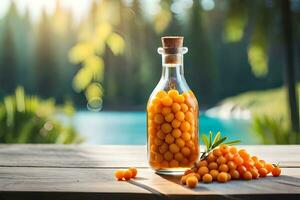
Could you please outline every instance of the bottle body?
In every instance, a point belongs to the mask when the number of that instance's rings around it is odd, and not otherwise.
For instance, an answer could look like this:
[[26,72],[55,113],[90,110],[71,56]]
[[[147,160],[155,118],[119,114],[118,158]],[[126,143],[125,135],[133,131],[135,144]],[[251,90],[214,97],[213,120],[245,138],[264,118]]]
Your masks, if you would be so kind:
[[149,164],[157,173],[168,174],[180,174],[186,169],[192,167],[199,156],[198,119],[199,113],[198,103],[196,98],[188,86],[183,75],[183,52],[177,53],[180,59],[175,62],[168,62],[168,55],[164,56],[164,50],[160,50],[163,56],[163,63],[162,76],[158,84],[155,88],[150,97],[147,104],[147,136],[148,158]]

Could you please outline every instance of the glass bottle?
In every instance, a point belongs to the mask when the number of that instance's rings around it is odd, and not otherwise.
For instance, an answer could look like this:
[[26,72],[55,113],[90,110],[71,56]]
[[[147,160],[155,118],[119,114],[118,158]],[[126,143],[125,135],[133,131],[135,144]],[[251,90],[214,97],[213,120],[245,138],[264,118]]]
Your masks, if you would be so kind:
[[157,173],[166,174],[182,174],[188,168],[192,167],[199,156],[198,121],[198,103],[196,98],[190,89],[184,77],[183,60],[183,55],[189,50],[185,47],[182,47],[183,43],[183,37],[162,37],[162,41],[163,47],[158,48],[158,53],[162,55],[162,77],[150,96],[147,105],[147,147],[149,164]]

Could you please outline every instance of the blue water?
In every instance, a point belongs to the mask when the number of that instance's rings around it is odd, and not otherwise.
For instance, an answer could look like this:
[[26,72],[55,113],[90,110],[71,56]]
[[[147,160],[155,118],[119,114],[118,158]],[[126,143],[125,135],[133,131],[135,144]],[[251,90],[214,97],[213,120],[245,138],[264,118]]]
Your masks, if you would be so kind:
[[[85,139],[85,143],[92,144],[146,144],[146,116],[145,112],[78,112],[73,119],[74,126]],[[207,133],[210,131],[216,132],[220,130],[223,136],[228,136],[232,140],[238,139],[242,140],[242,144],[251,144],[256,143],[250,129],[250,122],[243,120],[223,120],[216,118],[211,118],[202,114],[199,118],[200,122],[200,133]]]

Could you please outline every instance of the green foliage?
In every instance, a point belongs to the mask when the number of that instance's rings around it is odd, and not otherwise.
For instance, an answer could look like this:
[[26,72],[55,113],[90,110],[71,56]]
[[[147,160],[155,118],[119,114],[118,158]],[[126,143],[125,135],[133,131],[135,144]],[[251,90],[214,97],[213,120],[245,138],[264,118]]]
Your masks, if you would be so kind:
[[[298,137],[300,133],[296,133],[291,130],[290,118],[287,103],[287,96],[285,88],[279,88],[270,90],[248,92],[234,97],[228,98],[223,103],[231,103],[247,108],[251,111],[252,115],[252,127],[254,131],[261,139],[264,144],[286,144],[291,143],[291,144],[300,142]],[[298,98],[298,102],[300,98],[300,84],[298,84],[297,88]]]
[[74,129],[72,126],[68,126],[55,119],[55,115],[62,113],[68,116],[72,114],[75,111],[69,102],[64,107],[57,107],[53,99],[42,100],[34,96],[26,96],[23,88],[19,87],[16,90],[14,95],[5,97],[2,103],[0,101],[0,143],[56,143],[61,144],[78,143],[82,141],[82,139]]
[[[283,119],[275,119],[269,116],[265,115],[261,116],[255,116],[253,119],[253,128],[255,132],[259,134],[260,138],[261,137],[264,144],[283,144],[294,143],[295,141],[293,137],[290,141],[289,136],[289,129],[283,125],[287,122]],[[294,133],[293,136],[295,136]]]

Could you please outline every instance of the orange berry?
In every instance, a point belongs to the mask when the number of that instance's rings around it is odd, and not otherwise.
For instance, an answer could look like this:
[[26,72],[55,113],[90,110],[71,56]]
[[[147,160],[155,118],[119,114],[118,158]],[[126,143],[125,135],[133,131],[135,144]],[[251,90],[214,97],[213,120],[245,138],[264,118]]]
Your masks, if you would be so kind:
[[257,169],[256,168],[252,168],[251,170],[250,168],[251,175],[252,173],[252,178],[255,179],[259,177],[259,174]]
[[176,119],[175,118],[172,122],[172,127],[175,128],[179,128],[181,125],[181,121],[180,121]]
[[130,180],[132,176],[132,174],[131,170],[126,170],[124,171],[124,175],[123,175],[125,180]]
[[212,162],[208,164],[208,168],[211,170],[215,170],[218,169],[218,164],[216,162]]
[[216,148],[218,149],[214,149],[213,152],[214,156],[218,157],[221,156],[222,156],[222,151],[221,153],[220,149]]
[[162,90],[160,91],[156,94],[156,97],[161,98],[162,98],[168,94],[164,91]]
[[186,100],[185,99],[183,95],[179,95],[175,97],[174,100],[175,102],[182,103]]
[[217,175],[218,177],[219,171],[217,170],[210,170],[209,174],[210,172],[210,174],[213,178],[213,180],[217,180]]
[[115,173],[114,173],[117,180],[122,180],[124,176],[124,171],[122,170],[116,170]]
[[155,113],[161,113],[163,106],[160,104],[158,104],[154,106],[154,109]]
[[180,104],[181,108],[181,109],[184,113],[188,111],[188,106],[186,104],[182,103]]
[[180,94],[179,93],[177,90],[173,89],[172,89],[168,91],[168,96],[172,98],[173,99]]
[[171,161],[173,157],[173,155],[170,151],[166,151],[164,154],[164,159],[167,161]]
[[244,160],[243,166],[244,165],[248,170],[252,168],[253,168],[254,164],[254,162],[250,157],[248,160]]
[[252,178],[252,173],[248,171],[246,171],[245,173],[244,171],[243,178],[245,180],[251,180]]
[[272,171],[272,175],[275,177],[280,176],[281,172],[281,169],[277,166],[273,168]]
[[190,130],[191,126],[189,122],[185,121],[183,121],[180,126],[180,128],[183,132],[188,131]]
[[160,98],[155,98],[152,100],[152,104],[159,105],[161,105],[161,101]]
[[232,169],[236,169],[237,167],[237,166],[233,161],[229,161],[227,164],[230,170]]
[[249,158],[250,158],[250,157],[246,150],[244,149],[242,149],[238,151],[239,155],[245,160]]
[[180,149],[175,143],[171,143],[173,144],[170,144],[169,149],[172,153],[176,153],[180,151]]
[[229,152],[230,153],[226,153],[224,157],[228,160],[226,161],[230,161],[233,160],[234,156],[234,154],[233,154]]
[[232,169],[229,171],[229,175],[230,174],[232,179],[239,179],[240,177],[240,175],[238,171],[234,169]]
[[195,188],[198,182],[198,180],[196,176],[188,176],[186,179],[186,185],[190,188]]
[[168,150],[168,145],[169,144],[166,143],[162,144],[159,148],[159,152],[163,154],[164,153]]
[[185,175],[181,177],[180,183],[183,185],[187,184],[186,183],[187,176]]
[[213,179],[212,175],[210,174],[205,174],[202,178],[203,182],[206,183],[211,183]]
[[177,138],[176,140],[176,144],[181,148],[185,146],[185,141],[181,138]]
[[175,153],[174,157],[178,162],[179,160],[179,162],[183,160],[184,158],[183,154],[180,152],[176,153]]
[[209,173],[209,169],[205,166],[201,166],[203,167],[199,167],[198,172],[199,175],[202,176],[205,174]]
[[260,164],[261,163],[264,167],[266,163],[264,160],[259,160]]
[[157,135],[157,136],[160,140],[164,140],[166,135],[161,131],[158,131],[156,135]]
[[263,168],[263,164],[259,161],[258,161],[253,165],[258,169]]
[[170,124],[168,123],[164,123],[163,125],[162,123],[161,130],[165,133],[170,133],[172,130],[172,128]]
[[185,117],[185,115],[182,111],[178,111],[175,115],[175,118],[180,121],[183,121]]
[[164,118],[163,115],[159,114],[155,114],[154,119],[154,121],[156,124],[160,124],[164,122]]
[[199,182],[201,178],[199,174],[197,173],[193,173],[194,175],[198,180]]
[[172,98],[168,96],[164,96],[161,100],[162,104],[165,106],[171,106],[173,102]]
[[133,167],[130,167],[129,169],[132,173],[132,177],[130,178],[135,178],[137,174],[137,169]]
[[265,167],[268,171],[268,173],[271,173],[273,170],[274,166],[270,163],[266,163],[265,166]]
[[180,104],[176,103],[173,103],[171,108],[172,108],[173,113],[175,113],[179,112],[181,108]]
[[220,172],[228,172],[229,171],[229,167],[225,164],[221,164],[218,169],[219,169]]
[[163,140],[159,139],[160,138],[155,138],[154,141],[155,145],[157,145],[157,148],[155,149],[158,149],[158,145],[159,146],[163,144]]
[[182,132],[178,129],[173,129],[172,134],[173,137],[175,138],[179,138],[182,134]]
[[210,164],[210,162],[214,162],[216,160],[216,156],[212,153],[209,153],[208,158],[207,156],[207,160]]
[[174,118],[174,114],[173,113],[169,113],[165,115],[164,119],[168,122],[172,122]]
[[167,114],[171,113],[171,108],[169,107],[163,107],[162,109],[162,113],[163,115],[167,115]]
[[185,120],[191,123],[194,122],[194,116],[192,112],[189,111],[185,113]]
[[241,165],[240,164],[237,168],[238,173],[239,171],[240,176],[242,176],[247,170],[245,166]]
[[229,152],[229,148],[228,145],[224,144],[221,144],[219,148],[223,154],[225,154]]
[[186,141],[189,141],[191,138],[191,136],[189,132],[183,132],[183,134],[181,136],[182,139]]
[[258,158],[256,156],[252,156],[251,158],[256,164],[258,162]]
[[184,147],[181,149],[181,153],[185,156],[189,156],[191,152],[189,148],[188,147]]
[[227,173],[228,177],[228,181],[230,181],[232,179],[230,173]]
[[262,167],[263,168],[258,169],[258,170],[260,177],[266,177],[268,173],[268,170],[267,169]]
[[218,182],[223,183],[227,182],[228,178],[228,176],[226,172],[222,172],[218,174],[217,178]]
[[156,155],[155,153],[155,161],[159,163],[163,161],[163,156],[162,155],[157,153]]
[[173,143],[175,139],[171,134],[167,134],[165,138],[165,142],[169,144],[172,144]]
[[217,162],[219,165],[224,164],[228,161],[227,160],[224,156],[221,156],[217,158]]
[[207,166],[208,166],[208,164],[206,160],[201,160],[198,165],[198,167]]
[[236,154],[233,159],[233,160],[236,164],[237,165],[242,165],[244,161],[243,162],[243,158],[242,158],[237,154]]
[[229,152],[233,154],[234,155],[238,152],[237,148],[233,146],[232,145],[229,149]]
[[170,161],[169,166],[172,167],[178,167],[179,166],[179,162],[178,161],[173,159],[173,160]]

